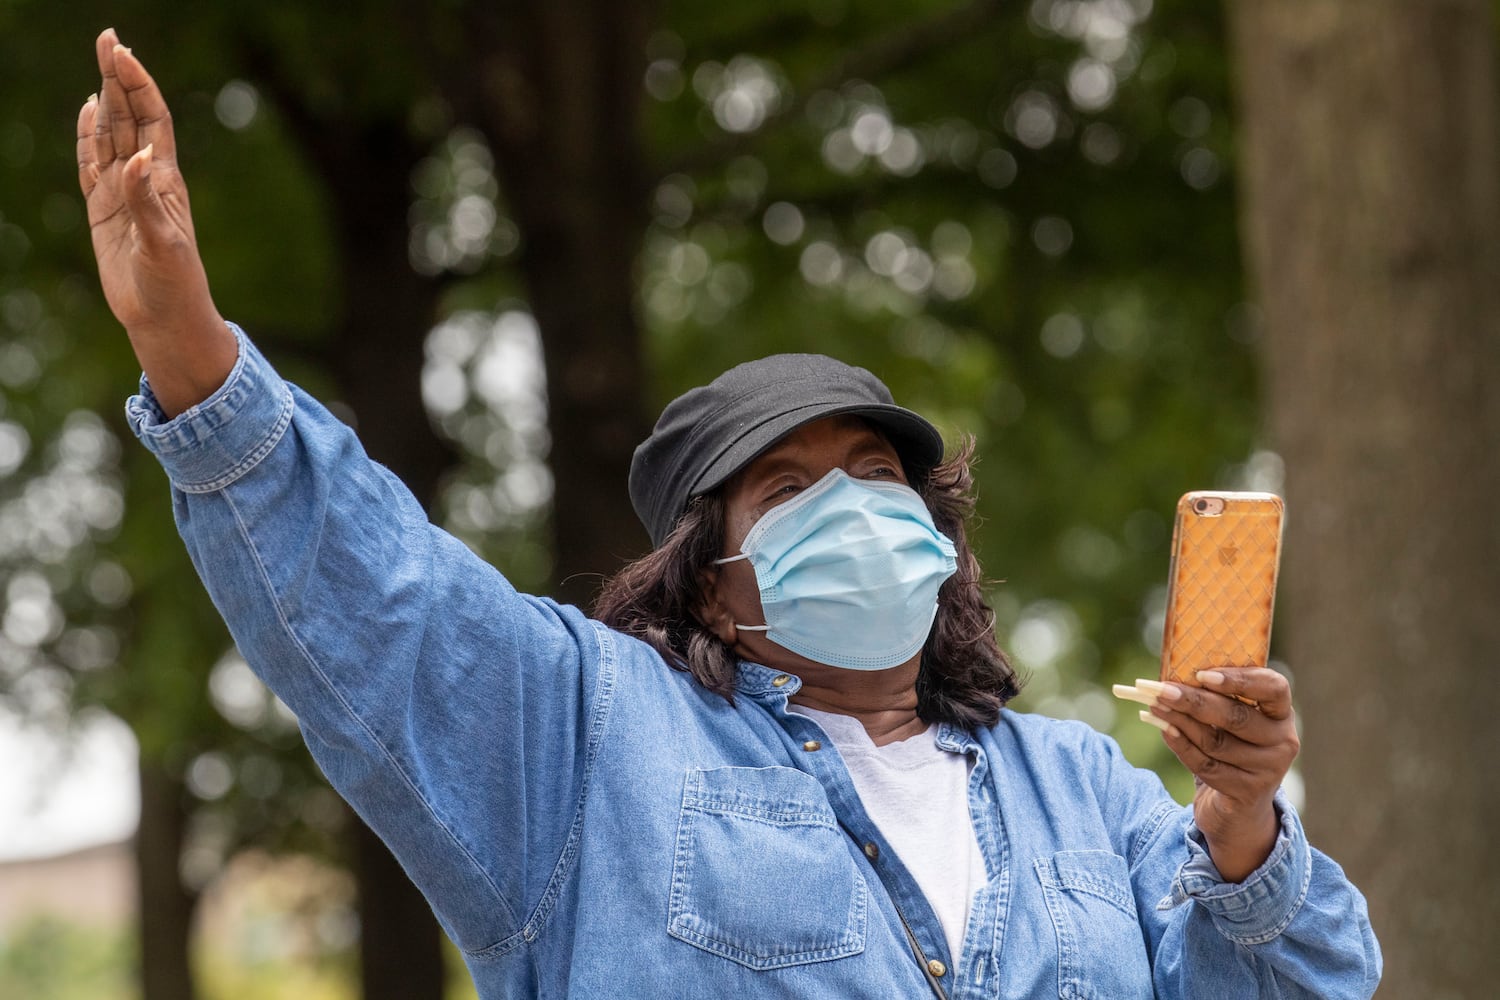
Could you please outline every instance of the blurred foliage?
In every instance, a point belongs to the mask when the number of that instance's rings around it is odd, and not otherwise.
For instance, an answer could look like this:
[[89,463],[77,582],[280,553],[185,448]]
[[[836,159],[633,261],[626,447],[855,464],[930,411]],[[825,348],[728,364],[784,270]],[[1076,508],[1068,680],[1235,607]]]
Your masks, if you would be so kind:
[[136,995],[132,969],[132,946],[127,931],[82,927],[44,917],[13,927],[0,937],[0,996],[33,1000],[126,1000]]
[[[12,927],[0,940],[0,997],[30,1000],[126,1000],[138,996],[133,974],[134,950],[131,933],[127,929],[77,925],[45,916]],[[198,948],[198,967],[203,1000],[352,1000],[356,996],[350,973],[353,958],[346,950],[312,957],[251,957],[217,943]],[[456,950],[449,945],[445,954],[453,972],[446,1000],[474,1000],[477,996]]]
[[[667,2],[649,43],[643,91],[652,219],[638,262],[640,316],[648,338],[656,404],[742,360],[781,349],[826,351],[881,373],[901,402],[932,416],[950,437],[976,436],[980,523],[973,542],[992,577],[998,630],[1031,684],[1020,706],[1082,718],[1119,736],[1132,759],[1161,768],[1184,797],[1191,787],[1154,735],[1107,698],[1107,682],[1153,674],[1172,505],[1186,488],[1277,484],[1277,459],[1256,451],[1255,312],[1244,304],[1235,228],[1228,86],[1220,7],[1177,0],[1035,0],[964,7],[932,0],[775,0],[742,8]],[[411,265],[445,281],[444,315],[412,364],[439,424],[467,454],[442,507],[444,522],[527,587],[546,579],[547,437],[534,359],[547,334],[528,319],[514,259],[525,238],[509,216],[485,136],[447,100],[420,44],[392,44],[416,24],[451,48],[463,2],[435,4],[420,19],[390,3],[169,5],[10,1],[0,10],[0,445],[0,696],[63,727],[76,705],[101,704],[129,720],[147,754],[186,779],[195,816],[184,876],[205,885],[241,844],[326,846],[342,816],[300,750],[294,723],[234,656],[174,537],[160,471],[124,431],[118,400],[135,376],[126,346],[97,291],[72,164],[71,121],[95,78],[89,39],[111,19],[157,75],[172,104],[202,245],[221,310],[271,342],[283,371],[326,398],[331,381],[315,354],[332,313],[333,229],[329,192],[271,94],[285,86],[352,119],[393,108],[430,152],[413,174],[409,203],[389,206],[412,221]]]
[[[905,404],[932,416],[948,435],[978,438],[979,527],[974,542],[989,573],[1001,637],[1031,681],[1018,706],[1083,718],[1118,735],[1132,758],[1161,768],[1184,799],[1192,788],[1156,738],[1103,693],[1108,681],[1154,675],[1171,513],[1177,496],[1191,487],[1276,484],[1276,458],[1255,453],[1255,312],[1244,304],[1233,208],[1228,86],[1218,6],[1167,2],[1038,2],[999,6],[994,16],[880,77],[839,79],[831,67],[899,61],[890,51],[951,17],[948,4],[845,4],[836,2],[758,6],[759,45],[750,49],[718,13],[684,3],[670,9],[648,74],[658,155],[684,170],[666,175],[657,191],[640,286],[660,401],[745,358],[775,350],[823,350],[877,371]],[[731,148],[719,137],[762,116],[766,124]]]

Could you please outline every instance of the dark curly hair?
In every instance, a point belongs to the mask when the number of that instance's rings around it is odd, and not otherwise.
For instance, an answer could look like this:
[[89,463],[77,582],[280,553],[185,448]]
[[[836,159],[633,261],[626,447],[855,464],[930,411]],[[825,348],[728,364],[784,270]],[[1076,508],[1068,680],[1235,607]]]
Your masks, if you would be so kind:
[[[967,542],[967,524],[974,507],[970,466],[974,451],[974,440],[965,438],[956,454],[913,481],[940,530],[954,541],[957,552],[957,572],[941,586],[937,616],[924,648],[916,685],[919,717],[928,722],[946,722],[969,728],[995,724],[1004,705],[1020,691],[1020,681],[994,637],[994,614],[983,599],[980,567]],[[738,656],[699,621],[693,611],[703,603],[699,574],[722,554],[725,506],[722,487],[693,499],[661,545],[607,579],[594,605],[593,616],[609,627],[647,642],[673,668],[690,673],[702,686],[733,703]]]

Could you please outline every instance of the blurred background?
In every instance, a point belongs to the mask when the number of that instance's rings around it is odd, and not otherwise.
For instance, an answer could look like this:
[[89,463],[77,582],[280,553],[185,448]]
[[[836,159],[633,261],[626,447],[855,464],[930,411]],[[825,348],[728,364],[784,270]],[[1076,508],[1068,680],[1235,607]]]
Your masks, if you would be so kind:
[[1382,997],[1486,997],[1499,976],[1496,852],[1500,641],[1500,401],[1500,167],[1493,2],[1358,0],[767,0],[742,6],[618,0],[222,3],[0,1],[0,977],[3,998],[458,1000],[473,990],[420,897],[309,764],[292,718],[239,659],[175,539],[165,476],[126,431],[121,408],[138,372],[99,291],[73,161],[73,121],[97,79],[91,41],[108,24],[144,59],[171,103],[202,249],[220,312],[244,325],[283,372],[329,402],[447,526],[525,587],[586,604],[602,577],[647,548],[624,492],[628,456],[665,400],[737,362],[779,350],[819,350],[875,370],[909,406],[978,443],[979,549],[1002,642],[1029,679],[1018,708],[1087,720],[1187,800],[1192,786],[1157,738],[1107,695],[1109,682],[1156,675],[1172,506],[1188,488],[1261,488],[1285,493],[1290,508],[1274,655],[1294,679],[1305,749],[1291,786],[1312,836],[1367,892],[1388,965]]

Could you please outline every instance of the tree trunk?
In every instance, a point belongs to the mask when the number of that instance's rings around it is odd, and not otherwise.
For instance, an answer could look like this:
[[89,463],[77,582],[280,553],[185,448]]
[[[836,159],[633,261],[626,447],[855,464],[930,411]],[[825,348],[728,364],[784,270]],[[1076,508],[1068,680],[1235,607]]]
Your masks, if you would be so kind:
[[[542,334],[546,363],[554,488],[554,595],[586,605],[601,576],[647,544],[625,495],[631,451],[642,436],[642,346],[634,311],[634,265],[646,227],[644,172],[638,134],[647,21],[644,4],[598,0],[561,0],[539,5],[475,5],[459,62],[466,72],[434,67],[456,108],[475,108],[494,150],[507,204],[524,233],[522,268],[531,307]],[[330,357],[366,449],[429,503],[455,456],[434,437],[420,394],[421,343],[434,319],[439,284],[409,268],[406,213],[391,210],[410,201],[410,173],[420,155],[399,121],[362,125],[320,116],[288,86],[271,88],[330,193],[334,206],[343,306]],[[365,1000],[439,1000],[443,989],[438,929],[426,905],[382,846],[358,824],[355,847],[362,924],[361,967]]]
[[602,577],[649,546],[627,500],[626,485],[631,454],[645,434],[643,342],[635,313],[635,263],[645,234],[648,179],[639,137],[646,36],[653,11],[647,3],[609,0],[557,0],[553,3],[486,6],[473,14],[484,127],[494,147],[507,202],[523,233],[521,267],[544,346],[552,450],[548,461],[554,478],[554,596],[587,607]]
[[[336,209],[342,307],[331,355],[339,387],[357,422],[359,438],[371,457],[390,468],[429,509],[436,499],[443,475],[457,462],[453,449],[436,435],[423,403],[420,384],[422,345],[436,315],[439,286],[435,279],[417,274],[407,260],[407,216],[398,209],[409,200],[409,178],[421,152],[394,127],[391,135],[368,134],[342,148],[359,152],[360,164],[340,162],[343,152],[322,162]],[[445,988],[442,934],[429,905],[379,838],[357,819],[350,824],[360,916],[360,968],[363,1000],[442,1000]]]
[[[458,461],[454,448],[436,434],[425,408],[420,385],[422,345],[435,320],[440,287],[437,279],[414,272],[408,260],[408,213],[412,171],[426,149],[412,139],[402,119],[360,121],[305,100],[285,81],[273,56],[262,53],[253,58],[323,184],[330,200],[337,253],[339,314],[326,357],[367,454],[390,469],[429,509],[437,497],[443,477]],[[441,932],[429,905],[382,842],[355,816],[350,841],[360,917],[360,968],[363,1000],[442,1000],[446,985]]]
[[382,842],[363,823],[356,820],[349,825],[354,849],[353,870],[358,886],[360,917],[359,961],[363,1000],[442,1000],[445,978],[441,934],[427,902]]
[[140,797],[140,822],[133,842],[138,882],[140,978],[143,1000],[195,1000],[196,995],[190,960],[190,930],[198,896],[183,886],[179,871],[187,818],[184,786],[158,763],[143,756],[138,766]]
[[1489,675],[1500,658],[1500,457],[1500,274],[1500,148],[1492,12],[1485,0],[1403,3],[1392,0],[1241,0],[1230,5],[1242,101],[1245,230],[1264,309],[1269,428],[1285,462],[1289,516],[1280,614],[1303,722],[1308,829],[1366,892],[1387,960],[1383,996],[1436,998],[1490,996],[1500,976],[1494,832],[1499,821],[1500,691]]

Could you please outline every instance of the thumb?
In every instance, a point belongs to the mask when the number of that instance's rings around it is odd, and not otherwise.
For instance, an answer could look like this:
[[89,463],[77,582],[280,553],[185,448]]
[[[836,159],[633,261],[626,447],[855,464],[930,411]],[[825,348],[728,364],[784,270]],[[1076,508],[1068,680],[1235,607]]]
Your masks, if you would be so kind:
[[125,166],[122,188],[127,208],[147,249],[162,249],[171,239],[171,222],[152,182],[153,144],[148,144],[131,157]]

